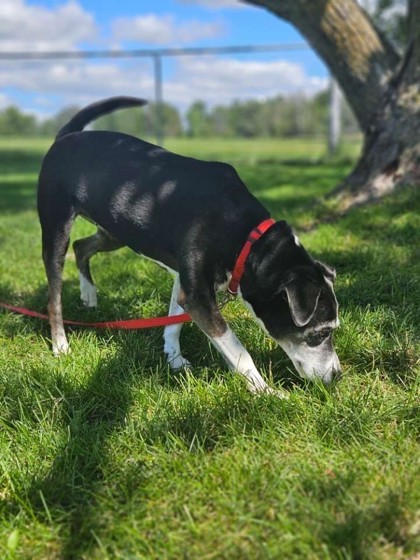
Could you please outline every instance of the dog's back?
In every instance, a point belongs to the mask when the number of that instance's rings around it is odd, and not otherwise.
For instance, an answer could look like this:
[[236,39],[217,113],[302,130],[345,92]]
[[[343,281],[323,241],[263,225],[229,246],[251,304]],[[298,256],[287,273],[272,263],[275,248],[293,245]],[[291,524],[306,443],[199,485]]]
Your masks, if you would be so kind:
[[[246,230],[267,216],[267,211],[248,190],[232,166],[225,163],[204,161],[179,155],[135,137],[117,132],[103,131],[82,131],[83,126],[93,119],[116,108],[144,104],[143,100],[128,98],[116,98],[89,106],[79,113],[58,133],[56,141],[45,156],[39,177],[38,192],[38,206],[41,222],[48,222],[52,206],[55,214],[61,208],[72,209],[73,215],[83,215],[107,231],[133,250],[147,254],[151,249],[151,238],[158,239],[165,252],[173,252],[178,238],[188,228],[202,226],[207,237],[216,238],[230,227],[235,238],[236,224],[241,223]],[[222,244],[227,241],[220,239]]]

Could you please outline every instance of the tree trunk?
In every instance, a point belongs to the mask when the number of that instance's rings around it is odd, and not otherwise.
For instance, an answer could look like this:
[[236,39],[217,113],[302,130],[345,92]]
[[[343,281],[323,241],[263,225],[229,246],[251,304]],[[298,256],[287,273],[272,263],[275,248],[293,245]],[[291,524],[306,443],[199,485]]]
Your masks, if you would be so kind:
[[345,210],[350,207],[377,199],[392,192],[397,188],[410,184],[420,185],[420,95],[418,82],[419,66],[419,52],[416,59],[414,45],[409,50],[400,71],[389,84],[386,93],[379,102],[377,114],[365,136],[362,154],[355,168],[345,180],[330,194],[339,200],[341,209]]
[[420,182],[420,94],[419,90],[420,68],[420,0],[409,0],[409,45],[403,61],[389,43],[385,41],[368,16],[355,0],[245,0],[251,4],[261,6],[293,24],[308,41],[326,64],[339,83],[355,115],[364,134],[364,145],[360,159],[353,171],[332,193],[339,201],[342,210],[380,197],[405,184]]

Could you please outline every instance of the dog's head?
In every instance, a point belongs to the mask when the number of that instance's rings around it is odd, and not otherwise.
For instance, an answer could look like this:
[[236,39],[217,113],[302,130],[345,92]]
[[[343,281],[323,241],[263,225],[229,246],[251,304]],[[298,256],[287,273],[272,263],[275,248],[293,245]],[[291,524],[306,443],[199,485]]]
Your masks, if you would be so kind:
[[330,383],[340,372],[340,363],[334,348],[332,338],[333,330],[339,325],[338,316],[338,305],[333,288],[335,277],[335,270],[320,262],[312,259],[301,245],[286,222],[282,221],[272,226],[268,232],[255,243],[248,258],[241,282],[241,293],[245,302],[249,304],[257,319],[288,355],[300,375],[309,379],[320,378],[325,383]]

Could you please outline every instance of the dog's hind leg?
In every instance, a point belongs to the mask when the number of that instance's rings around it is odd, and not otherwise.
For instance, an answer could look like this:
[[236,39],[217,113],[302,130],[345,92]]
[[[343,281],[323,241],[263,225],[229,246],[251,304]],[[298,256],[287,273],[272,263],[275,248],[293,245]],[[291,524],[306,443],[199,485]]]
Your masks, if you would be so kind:
[[[179,341],[182,324],[167,325],[164,330],[164,351],[167,357],[167,361],[171,368],[176,370],[184,367],[188,367],[192,364],[182,356]],[[168,316],[171,316],[180,314],[184,312],[183,308],[179,305],[178,301],[180,290],[180,283],[179,276],[178,274],[175,276]]]
[[70,230],[74,220],[74,211],[70,208],[64,208],[57,210],[53,214],[49,212],[47,214],[40,209],[40,218],[42,230],[42,252],[48,283],[49,290],[48,303],[48,312],[51,329],[52,347],[55,355],[68,352],[69,348],[63,325],[61,291],[62,293],[62,274],[65,256],[69,245],[69,240]]
[[104,230],[98,227],[98,231],[94,235],[78,240],[73,243],[73,248],[75,253],[77,266],[79,271],[80,291],[80,296],[83,303],[88,307],[97,307],[97,292],[90,270],[90,258],[99,252],[109,252],[123,247],[123,244],[110,235]]

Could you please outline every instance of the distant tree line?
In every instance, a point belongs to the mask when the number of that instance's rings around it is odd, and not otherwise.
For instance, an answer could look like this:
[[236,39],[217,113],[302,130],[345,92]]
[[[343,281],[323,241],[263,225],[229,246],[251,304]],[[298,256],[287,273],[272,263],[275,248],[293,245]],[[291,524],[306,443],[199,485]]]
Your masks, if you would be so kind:
[[[326,135],[328,125],[328,92],[323,92],[310,99],[301,96],[291,97],[284,97],[280,96],[262,101],[255,100],[243,101],[235,101],[229,105],[222,105],[209,109],[200,101],[196,101],[191,105],[186,114],[187,125],[186,134],[193,137],[211,136],[251,138],[256,137],[293,137],[317,135]],[[345,107],[343,113],[343,132],[352,133],[357,131],[357,125],[349,109]]]
[[[161,118],[165,136],[172,137],[186,136],[193,137],[240,137],[244,138],[265,137],[290,137],[326,135],[328,125],[328,92],[323,92],[311,98],[300,96],[290,97],[280,96],[266,100],[235,101],[228,105],[209,107],[202,101],[194,101],[182,117],[178,109],[170,104],[164,103],[158,117],[155,103],[151,103],[141,109],[121,110],[98,119],[93,125],[95,129],[115,130],[142,137],[152,137],[155,132],[156,118]],[[14,136],[25,135],[52,136],[80,109],[75,106],[65,108],[49,119],[41,120],[30,114],[23,112],[14,105],[0,111],[0,136]],[[356,122],[347,104],[343,102],[342,127],[344,135],[359,131]]]

